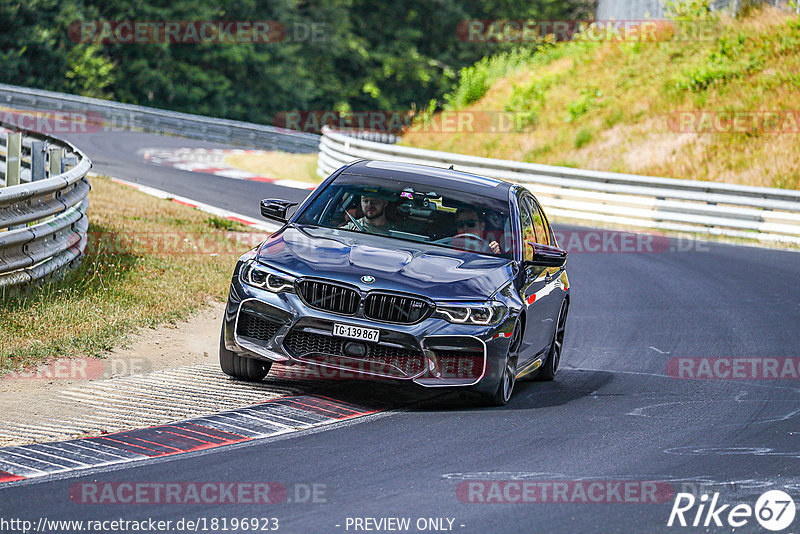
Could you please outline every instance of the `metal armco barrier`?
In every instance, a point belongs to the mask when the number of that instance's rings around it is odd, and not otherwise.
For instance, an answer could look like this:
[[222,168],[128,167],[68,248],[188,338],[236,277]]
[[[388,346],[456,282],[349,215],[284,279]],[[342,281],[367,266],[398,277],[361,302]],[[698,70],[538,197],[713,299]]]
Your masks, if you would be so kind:
[[[80,258],[86,246],[88,223],[86,215],[90,186],[86,176],[92,162],[79,150],[71,144],[49,136],[8,130],[0,132],[0,150],[5,156],[0,164],[0,288],[32,281],[50,274]],[[45,154],[50,162],[46,171]]]
[[[597,4],[596,16],[597,20],[612,20],[626,21],[648,19],[660,19],[665,17],[667,1],[663,0],[599,0]],[[738,13],[743,4],[743,0],[710,0],[709,7],[715,11],[728,10],[733,13]],[[793,5],[787,0],[758,0],[758,3],[768,4],[785,9],[791,9]]]
[[764,241],[800,244],[800,191],[593,171],[463,155],[374,142],[353,138],[324,126],[320,146],[317,174],[325,177],[343,165],[359,158],[409,162],[444,168],[454,165],[457,170],[524,184],[534,193],[551,215],[582,221],[754,239]]
[[261,148],[294,152],[316,152],[320,136],[275,127],[224,119],[181,113],[105,100],[3,84],[0,84],[0,105],[27,110],[33,110],[53,113],[62,112],[93,113],[104,120],[103,127],[115,130],[140,130],[178,135],[211,141],[241,144]]

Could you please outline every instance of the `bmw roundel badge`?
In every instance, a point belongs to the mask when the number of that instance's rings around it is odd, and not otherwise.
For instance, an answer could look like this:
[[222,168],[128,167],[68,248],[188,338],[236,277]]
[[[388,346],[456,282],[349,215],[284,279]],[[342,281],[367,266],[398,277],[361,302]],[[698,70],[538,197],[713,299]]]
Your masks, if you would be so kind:
[[374,276],[366,275],[361,277],[361,281],[366,284],[372,284],[375,280]]

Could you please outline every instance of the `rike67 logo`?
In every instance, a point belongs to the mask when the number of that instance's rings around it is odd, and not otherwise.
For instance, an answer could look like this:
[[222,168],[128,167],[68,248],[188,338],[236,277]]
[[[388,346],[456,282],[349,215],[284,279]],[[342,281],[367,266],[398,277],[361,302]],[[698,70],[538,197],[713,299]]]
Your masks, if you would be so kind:
[[764,529],[775,532],[785,530],[793,523],[796,512],[795,504],[791,496],[780,490],[770,490],[761,495],[756,502],[755,507],[742,503],[733,505],[720,503],[720,493],[714,493],[712,497],[707,494],[702,494],[698,499],[692,493],[678,493],[673,504],[667,526],[718,527],[729,526],[734,528],[740,528],[748,524],[754,518]]

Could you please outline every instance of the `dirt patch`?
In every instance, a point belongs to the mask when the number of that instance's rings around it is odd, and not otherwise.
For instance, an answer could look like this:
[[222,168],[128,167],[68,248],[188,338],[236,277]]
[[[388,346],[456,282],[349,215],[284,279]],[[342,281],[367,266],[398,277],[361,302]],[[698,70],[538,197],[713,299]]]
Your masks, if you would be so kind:
[[629,172],[636,173],[652,167],[665,165],[677,158],[680,151],[685,145],[698,142],[698,135],[694,133],[670,134],[662,133],[658,134],[651,134],[635,144],[625,152],[624,159]]

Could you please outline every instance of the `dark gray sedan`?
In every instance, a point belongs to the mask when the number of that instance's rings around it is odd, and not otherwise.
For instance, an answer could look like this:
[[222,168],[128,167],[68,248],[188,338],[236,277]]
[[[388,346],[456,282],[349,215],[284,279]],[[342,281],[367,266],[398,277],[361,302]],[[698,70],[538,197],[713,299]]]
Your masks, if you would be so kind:
[[410,164],[360,160],[335,171],[287,218],[295,203],[270,198],[261,202],[262,215],[283,224],[278,231],[240,258],[234,270],[220,342],[220,362],[224,373],[246,380],[261,381],[274,363],[305,365],[368,378],[402,380],[426,387],[462,388],[473,392],[494,406],[507,404],[517,378],[553,379],[559,367],[570,300],[565,251],[559,248],[544,212],[532,194],[523,186],[460,172]]

